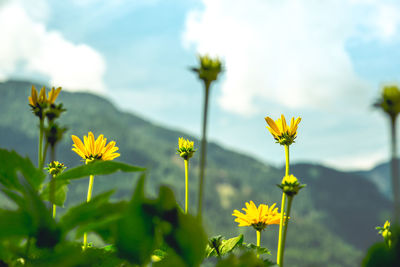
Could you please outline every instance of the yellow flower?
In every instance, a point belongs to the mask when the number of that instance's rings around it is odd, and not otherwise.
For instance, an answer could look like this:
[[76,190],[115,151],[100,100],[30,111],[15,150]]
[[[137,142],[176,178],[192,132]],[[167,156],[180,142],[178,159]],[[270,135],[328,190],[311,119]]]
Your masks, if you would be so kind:
[[47,99],[46,95],[46,91],[44,86],[40,91],[39,96],[35,86],[32,85],[31,94],[32,95],[28,97],[29,102],[31,106],[35,107],[41,104],[47,103],[48,104],[54,104],[55,101],[59,94],[61,90],[61,86],[56,89],[53,87],[49,93]]
[[177,151],[179,155],[185,159],[187,159],[191,158],[196,150],[194,150],[194,142],[184,138],[180,137],[178,140],[178,147]]
[[297,135],[297,129],[301,119],[300,117],[296,119],[292,118],[291,121],[290,125],[291,126],[287,125],[284,115],[281,115],[281,118],[276,120],[276,121],[273,120],[269,117],[265,117],[265,119],[267,123],[270,127],[266,126],[276,141],[282,145],[289,145],[293,143]]
[[73,146],[72,151],[76,152],[81,157],[86,160],[86,163],[90,162],[94,160],[104,160],[102,161],[112,160],[120,156],[120,154],[114,152],[118,150],[119,148],[115,146],[115,141],[111,141],[106,145],[107,140],[102,134],[95,140],[92,132],[88,132],[88,136],[84,136],[84,144],[77,136],[73,135],[71,136],[74,143]]
[[269,207],[264,204],[260,204],[258,209],[252,200],[250,203],[246,202],[246,208],[241,209],[246,213],[244,214],[235,209],[232,215],[237,217],[234,221],[239,223],[238,227],[247,226],[252,226],[258,231],[264,230],[266,226],[274,224],[280,224],[281,213],[278,213],[278,208],[275,207],[277,203],[275,203]]

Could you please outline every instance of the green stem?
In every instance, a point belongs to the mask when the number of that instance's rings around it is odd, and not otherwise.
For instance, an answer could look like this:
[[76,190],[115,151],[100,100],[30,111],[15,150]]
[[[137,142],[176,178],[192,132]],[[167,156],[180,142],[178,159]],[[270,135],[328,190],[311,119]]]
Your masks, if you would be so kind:
[[[87,198],[87,202],[90,202],[92,194],[93,185],[94,181],[94,176],[92,175],[90,175],[90,177],[88,189]],[[84,243],[83,247],[84,251],[87,247],[87,232],[84,233],[83,243]]]
[[281,214],[279,230],[278,248],[277,255],[277,264],[280,265],[281,257],[283,257],[282,247],[283,233],[284,216],[285,204],[286,200],[286,196],[283,192],[282,194],[281,209]]
[[394,206],[394,222],[399,224],[400,220],[400,204],[399,183],[399,174],[397,156],[396,127],[396,120],[397,116],[391,116],[391,163],[392,185],[393,194]]
[[288,197],[287,214],[287,218],[285,221],[284,229],[283,234],[283,240],[281,246],[282,246],[281,251],[281,255],[279,267],[283,267],[284,257],[285,244],[286,240],[287,232],[289,221],[290,214],[293,197],[294,196],[290,196]]
[[200,153],[201,151],[200,160],[200,167],[199,184],[199,188],[198,209],[198,213],[197,215],[200,220],[202,219],[202,208],[204,185],[205,171],[206,157],[206,136],[207,120],[208,106],[209,94],[209,90],[211,83],[209,82],[205,82],[205,97],[204,101],[203,118],[203,122],[202,135],[201,146]]
[[[258,230],[256,231],[257,235],[257,247],[259,250],[260,246],[261,234],[261,231]],[[261,257],[260,256],[258,250],[257,253],[257,258]]]
[[53,204],[53,217],[55,220],[56,216],[56,206],[57,205]]
[[289,146],[287,145],[283,146],[285,147],[285,151],[286,165],[285,172],[285,176],[289,175]]
[[55,202],[55,197],[56,179],[56,175],[53,175],[50,182],[50,188],[49,192],[50,194],[49,198],[51,203],[53,203],[53,218],[55,218],[56,214],[56,205],[54,204]]
[[43,164],[43,166],[46,160],[48,148],[49,143],[47,142],[46,141],[45,147],[43,153],[42,160]]
[[39,139],[38,156],[38,167],[41,171],[43,168],[43,144],[44,126],[44,119],[42,118],[40,119],[39,130]]
[[[284,249],[283,230],[285,213],[286,195],[285,193],[282,193],[281,210],[281,214],[279,230],[278,250],[277,255],[277,264],[281,266],[281,262],[283,259],[283,247]],[[290,174],[289,173],[289,146],[285,144],[285,157],[286,161],[285,176]]]
[[188,159],[186,159],[184,160],[185,164],[185,212],[187,215],[188,211],[188,189],[189,191],[188,186]]
[[29,257],[29,253],[31,241],[31,236],[28,236],[26,245],[25,254],[25,258],[28,259]]
[[[53,217],[55,220],[56,216],[56,204],[54,204],[55,200],[56,182],[56,175],[53,175],[50,182],[50,202],[53,203]],[[51,146],[50,162],[56,161],[55,160],[55,146]],[[47,142],[46,141],[44,158],[46,158],[46,153],[48,146],[49,142]]]

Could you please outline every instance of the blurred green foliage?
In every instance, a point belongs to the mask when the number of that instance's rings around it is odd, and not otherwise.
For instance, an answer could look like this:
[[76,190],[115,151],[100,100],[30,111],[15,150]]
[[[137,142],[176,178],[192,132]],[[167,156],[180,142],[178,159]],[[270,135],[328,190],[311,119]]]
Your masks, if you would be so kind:
[[[64,163],[68,168],[59,179],[56,204],[65,207],[57,210],[58,222],[48,223],[55,232],[60,231],[60,240],[53,248],[53,253],[41,252],[51,262],[52,257],[64,257],[67,263],[73,261],[68,255],[81,248],[71,241],[79,238],[85,231],[95,233],[99,238],[93,240],[95,247],[86,251],[93,256],[108,255],[111,260],[125,264],[150,261],[151,256],[165,256],[164,260],[152,265],[156,266],[170,261],[180,267],[190,262],[198,262],[204,255],[190,254],[181,256],[190,240],[177,238],[189,231],[187,225],[196,225],[192,217],[182,215],[179,207],[166,205],[175,201],[182,205],[184,197],[184,164],[175,153],[178,143],[178,137],[183,136],[195,141],[195,149],[199,146],[198,140],[181,132],[165,129],[131,114],[120,111],[104,98],[84,93],[70,93],[63,91],[58,98],[68,110],[59,121],[69,129],[57,150],[57,160]],[[293,223],[289,230],[285,260],[289,266],[357,266],[361,261],[362,251],[379,238],[374,231],[374,226],[382,224],[382,215],[391,208],[390,202],[380,195],[375,186],[363,177],[326,168],[318,165],[300,164],[290,167],[301,181],[308,184],[308,189],[296,198],[293,208]],[[233,210],[243,206],[244,201],[252,200],[258,203],[271,204],[280,200],[280,191],[275,185],[281,181],[284,173],[283,169],[267,165],[251,157],[227,150],[213,143],[208,143],[207,176],[204,209],[204,232],[232,237],[244,234],[243,242],[255,242],[255,233],[250,229],[238,228],[231,215]],[[15,150],[36,162],[37,136],[37,122],[32,118],[27,101],[31,84],[22,82],[7,82],[0,85],[0,147]],[[9,180],[1,177],[24,177],[35,191],[42,190],[39,198],[45,199],[48,191],[44,174],[32,166],[5,168],[0,163],[0,183],[10,184],[1,189],[7,197],[0,196],[1,211],[14,223],[1,222],[16,240],[0,245],[15,255],[24,256],[24,248],[20,248],[21,243],[26,242],[26,236],[37,231],[36,226],[26,225],[25,218],[32,220],[32,214],[20,211],[18,200],[23,205],[22,197],[24,188],[17,178]],[[93,202],[80,204],[85,201],[87,186],[86,175],[91,172],[71,150],[72,142],[69,137],[72,133],[81,137],[90,130],[117,142],[121,155],[120,160],[128,163],[130,167],[104,166],[107,171],[97,170],[94,197]],[[147,251],[142,259],[129,256],[134,245],[130,248],[122,235],[117,239],[116,225],[128,230],[130,221],[135,223],[153,236],[154,240],[145,240]],[[144,166],[147,171],[146,175],[147,191],[134,202],[133,189],[138,178],[135,174],[120,172],[107,176],[101,175],[125,168],[141,169],[132,165]],[[195,211],[198,168],[198,159],[195,155],[191,160],[190,203],[189,210]],[[268,227],[262,234],[262,246],[270,248],[272,255],[276,255],[277,227]],[[245,252],[233,255],[227,254],[222,262],[245,261],[254,254],[250,256]],[[23,164],[29,160],[7,151],[6,163],[14,157]],[[127,211],[145,216],[140,221],[126,215]],[[81,254],[77,259],[82,266],[90,266]],[[116,244],[107,250],[98,248],[105,244]],[[154,218],[154,223],[143,226],[148,218]],[[193,243],[193,251],[204,245]],[[65,201],[64,195],[67,182],[69,190]],[[109,192],[101,193],[115,188],[114,195]],[[172,200],[161,203],[160,198]],[[163,252],[156,255],[154,248]],[[209,259],[214,265],[219,260]],[[32,253],[38,249],[32,245]],[[158,190],[160,184],[167,185]],[[176,229],[170,225],[180,225]]]

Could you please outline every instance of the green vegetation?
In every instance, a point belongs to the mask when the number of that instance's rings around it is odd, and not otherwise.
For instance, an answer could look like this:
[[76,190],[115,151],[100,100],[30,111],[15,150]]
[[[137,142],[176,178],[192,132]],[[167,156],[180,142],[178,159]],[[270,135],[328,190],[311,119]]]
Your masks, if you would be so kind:
[[[291,216],[296,223],[290,225],[285,256],[286,266],[356,266],[361,263],[363,252],[373,243],[380,239],[373,227],[381,225],[391,208],[391,203],[380,194],[374,184],[361,176],[337,171],[317,165],[298,164],[291,166],[291,170],[308,187],[296,199]],[[72,145],[71,134],[82,136],[92,130],[96,135],[100,133],[117,142],[121,156],[118,160],[137,166],[146,167],[147,196],[142,198],[156,207],[162,203],[163,194],[175,195],[180,207],[184,207],[184,164],[176,154],[177,141],[180,136],[193,140],[197,149],[199,140],[180,132],[159,127],[132,114],[120,111],[104,98],[84,93],[70,93],[63,91],[58,98],[68,110],[59,120],[61,125],[67,126],[68,130],[57,148],[57,160],[64,163],[68,168],[62,175],[68,175],[68,169],[82,165],[80,159],[71,149]],[[254,231],[238,228],[232,215],[233,210],[239,208],[250,199],[257,203],[273,203],[280,199],[281,190],[275,186],[282,180],[284,170],[267,165],[250,157],[223,148],[213,143],[207,143],[207,177],[204,190],[203,219],[207,236],[224,235],[227,240],[244,233],[244,243],[255,243]],[[99,228],[89,229],[79,221],[77,235],[92,231],[102,238],[89,238],[97,246],[102,246],[105,240],[112,241],[125,260],[131,260],[129,255],[136,255],[126,241],[129,237],[128,229],[133,222],[151,234],[161,225],[148,226],[145,222],[135,221],[140,217],[146,218],[131,196],[138,179],[137,175],[120,172],[107,176],[96,175],[92,202],[75,206],[74,211],[69,207],[85,202],[87,179],[70,181],[65,208],[57,208],[57,219],[61,219],[58,225],[49,225],[49,229],[60,232],[60,239],[53,242],[64,242],[75,218],[70,214],[87,209],[106,209],[122,215],[130,206],[137,216],[119,218],[118,230],[113,236]],[[27,101],[31,84],[23,82],[7,82],[0,85],[0,147],[17,151],[20,155],[27,155],[33,162],[37,161],[38,124],[32,118]],[[263,234],[261,247],[273,248],[277,245],[278,227],[273,226]],[[69,255],[80,248],[66,242],[64,248],[46,256],[46,262],[52,263],[52,257],[59,255],[67,260]],[[199,160],[195,155],[190,162],[190,184],[197,184]],[[86,252],[94,259],[99,260],[100,254],[109,261],[119,262],[113,251],[98,253],[93,249]],[[197,192],[195,187],[189,187],[189,211],[196,212]],[[171,255],[183,253],[179,243],[167,245]],[[149,242],[138,255],[148,255],[157,245]],[[183,220],[181,225],[190,224],[191,216],[186,217],[179,210],[171,207]],[[184,262],[198,262],[198,257],[188,252]],[[17,204],[3,197],[0,203],[3,208]],[[239,257],[244,261],[258,261],[244,252]],[[159,210],[152,215],[162,222],[163,212]],[[161,233],[160,240],[174,237]],[[170,186],[173,192],[163,187],[159,188],[160,184]],[[111,189],[115,189],[115,194],[106,194]],[[18,224],[9,232],[18,231]],[[118,231],[128,231],[125,237]],[[183,259],[170,257],[173,262]],[[28,228],[32,233],[39,228]],[[52,224],[50,219],[46,219],[47,223]],[[275,256],[277,251],[270,251]],[[177,230],[186,228],[179,226]],[[104,253],[112,255],[105,257]]]

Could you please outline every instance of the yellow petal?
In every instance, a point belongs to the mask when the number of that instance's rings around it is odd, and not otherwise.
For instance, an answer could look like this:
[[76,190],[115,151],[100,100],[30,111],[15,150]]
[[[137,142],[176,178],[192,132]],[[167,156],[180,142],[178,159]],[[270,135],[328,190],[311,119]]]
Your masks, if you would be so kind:
[[278,127],[274,121],[269,117],[265,117],[265,119],[268,124],[273,130],[276,134],[277,132],[277,135],[280,135],[280,131]]
[[32,106],[36,106],[37,104],[37,91],[35,87],[33,86],[35,85],[32,85],[31,92],[31,97],[28,98],[30,102],[30,103]]
[[95,153],[96,155],[101,153],[102,148],[101,145],[103,142],[103,138],[105,137],[101,134],[102,135],[99,135],[95,142]]
[[41,103],[45,103],[47,101],[45,87],[42,87],[40,91],[39,96],[38,102]]
[[78,137],[74,135],[71,136],[71,137],[73,141],[75,146],[76,146],[76,148],[82,152],[82,154],[86,155],[87,153],[84,145],[80,139]]
[[288,128],[287,130],[287,124],[285,118],[283,114],[281,114],[281,119],[282,129],[282,133],[283,133],[287,132]]

